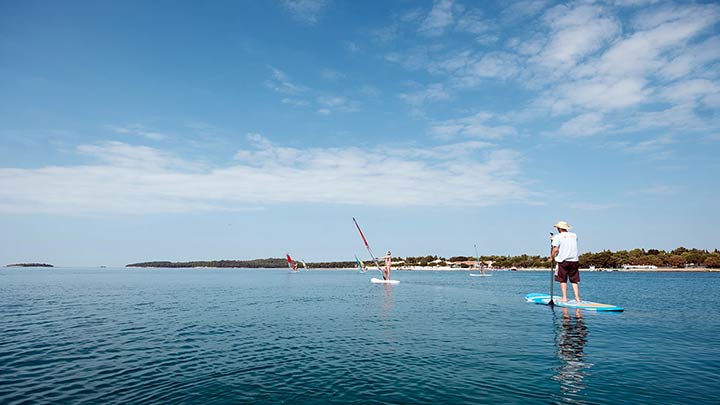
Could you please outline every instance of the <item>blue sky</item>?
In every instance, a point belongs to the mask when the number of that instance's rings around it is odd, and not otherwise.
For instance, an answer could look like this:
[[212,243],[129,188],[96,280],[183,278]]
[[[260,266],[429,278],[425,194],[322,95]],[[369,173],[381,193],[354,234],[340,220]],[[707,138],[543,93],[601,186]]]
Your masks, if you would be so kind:
[[632,1],[520,2],[283,0],[258,2],[102,1],[0,1],[0,262],[44,261],[59,265],[118,265],[147,260],[245,259],[283,256],[286,251],[304,260],[349,260],[365,253],[351,219],[357,217],[376,253],[391,248],[396,255],[472,255],[476,243],[482,254],[546,254],[551,225],[562,218],[576,227],[582,250],[692,247],[718,249],[720,150],[720,6],[712,2]]

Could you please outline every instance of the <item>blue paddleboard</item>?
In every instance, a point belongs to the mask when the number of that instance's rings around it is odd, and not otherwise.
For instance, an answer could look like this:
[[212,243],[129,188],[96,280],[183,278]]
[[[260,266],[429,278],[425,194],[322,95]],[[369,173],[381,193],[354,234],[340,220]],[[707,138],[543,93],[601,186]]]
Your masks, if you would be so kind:
[[[587,310],[617,312],[621,312],[625,310],[621,307],[612,305],[586,301],[577,302],[574,300],[569,300],[566,302],[560,302],[560,296],[553,296],[553,303],[557,306],[571,308],[578,308]],[[532,293],[525,296],[526,301],[529,302],[538,304],[549,305],[550,298],[549,294]]]

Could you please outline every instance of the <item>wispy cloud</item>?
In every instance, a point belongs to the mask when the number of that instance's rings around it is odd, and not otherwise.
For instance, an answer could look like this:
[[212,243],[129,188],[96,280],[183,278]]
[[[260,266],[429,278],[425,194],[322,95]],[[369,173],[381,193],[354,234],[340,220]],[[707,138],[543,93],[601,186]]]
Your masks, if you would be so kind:
[[441,35],[447,27],[451,26],[454,20],[453,15],[453,4],[452,0],[436,0],[434,3],[431,11],[423,21],[418,31],[424,35],[433,36]]
[[679,188],[677,186],[665,185],[656,185],[648,187],[634,190],[624,193],[629,196],[665,196],[677,194],[679,192]]
[[584,113],[586,114],[581,114],[567,121],[560,126],[558,134],[565,137],[576,138],[592,136],[602,132],[609,128],[608,126],[603,123],[603,115],[598,113]]
[[[267,87],[283,95],[281,99],[281,103],[295,107],[304,108],[313,108],[318,113],[322,115],[328,115],[334,112],[352,112],[359,111],[361,105],[358,101],[350,99],[344,96],[332,94],[320,91],[307,86],[295,83],[291,81],[288,74],[274,67],[270,67],[271,73],[271,78],[266,81]],[[320,75],[331,80],[337,80],[345,76],[341,73],[327,69],[322,69]]]
[[119,125],[113,125],[109,124],[104,126],[115,133],[122,134],[137,135],[148,139],[157,141],[162,140],[169,138],[169,135],[161,132],[149,129],[143,125],[139,124]]
[[[611,134],[621,136],[654,128],[666,129],[671,134],[680,131],[708,132],[720,130],[720,121],[710,112],[720,107],[720,77],[717,73],[717,65],[720,60],[720,38],[713,30],[720,21],[720,7],[716,4],[678,4],[651,1],[575,2],[551,5],[548,1],[537,0],[510,4],[499,18],[490,19],[477,9],[446,1],[435,1],[431,10],[413,11],[413,18],[396,18],[391,26],[399,46],[383,53],[385,60],[415,72],[425,71],[429,74],[427,83],[418,85],[420,90],[401,92],[400,98],[415,107],[410,112],[417,115],[419,106],[429,103],[463,99],[459,94],[499,84],[527,92],[529,101],[523,108],[534,112],[536,120],[551,113],[559,124],[543,133],[577,137]],[[467,34],[496,36],[503,46],[486,47],[467,44]],[[529,20],[531,30],[505,30],[509,24],[520,24],[519,20]],[[448,122],[446,127],[436,126],[433,131],[453,132],[458,123]],[[413,32],[420,33],[414,41],[408,39]]]
[[553,69],[544,73],[560,74],[572,68],[580,61],[589,55],[598,50],[619,34],[621,30],[619,22],[612,16],[605,13],[603,8],[597,6],[582,4],[574,7],[563,5],[556,6],[547,12],[544,17],[545,22],[550,28],[550,37],[542,53],[533,59],[534,63]]
[[320,73],[323,78],[327,80],[333,81],[337,81],[345,78],[348,76],[345,74],[332,69],[327,68],[323,68]]
[[617,203],[606,203],[584,202],[579,202],[577,203],[573,203],[568,206],[571,208],[581,210],[595,211],[602,210],[606,210],[621,207],[621,204]]
[[287,74],[281,70],[270,66],[271,74],[271,78],[266,81],[266,86],[271,89],[284,94],[296,95],[307,91],[308,87],[298,84],[292,82]]
[[[263,204],[304,202],[334,204],[357,204],[381,206],[436,206],[453,205],[482,206],[514,201],[519,202],[528,201],[533,194],[521,180],[519,165],[523,158],[514,150],[493,149],[487,144],[479,142],[440,145],[428,148],[396,148],[384,146],[369,149],[355,148],[297,148],[277,145],[257,133],[247,135],[251,147],[237,152],[235,165],[210,167],[177,157],[157,149],[114,142],[80,146],[77,151],[86,156],[97,159],[97,163],[71,166],[51,166],[33,169],[0,168],[0,213],[38,212],[71,214],[100,213],[144,214],[149,213],[245,209]],[[375,156],[385,156],[380,161]]]
[[328,0],[281,0],[281,4],[283,7],[295,20],[305,24],[312,25],[316,24],[319,20],[322,14],[329,2]]
[[625,153],[632,154],[641,155],[648,159],[657,160],[669,159],[673,154],[671,150],[668,149],[668,146],[676,142],[670,135],[663,135],[657,137],[640,141],[618,141],[610,142],[609,145]]
[[516,134],[517,132],[515,128],[511,126],[497,123],[496,117],[492,113],[483,111],[470,116],[437,122],[430,126],[430,133],[437,138],[442,139],[449,139],[460,136],[461,137],[487,139],[499,139]]
[[418,89],[405,93],[401,93],[398,97],[410,105],[416,107],[422,106],[429,103],[441,100],[446,100],[450,98],[450,95],[442,83],[435,83],[424,87],[416,84],[412,85]]

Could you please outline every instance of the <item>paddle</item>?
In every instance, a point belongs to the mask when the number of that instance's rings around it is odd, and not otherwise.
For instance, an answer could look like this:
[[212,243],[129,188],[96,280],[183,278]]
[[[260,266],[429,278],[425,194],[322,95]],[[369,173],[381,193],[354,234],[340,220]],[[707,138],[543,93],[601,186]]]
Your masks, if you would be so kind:
[[551,239],[550,250],[551,263],[550,274],[550,300],[548,304],[552,307],[554,305],[553,298],[554,275],[554,260],[552,256],[553,247],[552,244],[552,239],[554,235],[551,231],[550,234],[550,241]]

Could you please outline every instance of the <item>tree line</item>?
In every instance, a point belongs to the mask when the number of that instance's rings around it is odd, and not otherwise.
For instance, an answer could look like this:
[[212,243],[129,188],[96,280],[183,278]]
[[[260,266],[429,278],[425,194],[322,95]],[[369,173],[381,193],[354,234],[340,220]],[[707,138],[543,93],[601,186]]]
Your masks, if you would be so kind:
[[[622,250],[614,252],[606,250],[595,253],[589,252],[581,254],[579,258],[580,266],[584,268],[592,266],[599,268],[619,268],[625,265],[653,265],[659,267],[675,268],[696,267],[720,268],[720,252],[716,249],[712,251],[697,249],[688,249],[684,247],[680,247],[671,251],[667,251],[655,249],[642,249]],[[549,267],[549,256],[536,256],[520,255],[518,256],[481,256],[480,261],[485,262],[492,262],[494,268],[532,268]],[[456,256],[446,260],[449,262],[470,261],[477,260],[472,256]]]
[[[641,249],[623,250],[615,252],[606,250],[595,253],[589,252],[580,255],[580,266],[584,268],[592,266],[599,268],[619,268],[625,265],[653,265],[659,267],[677,268],[694,267],[720,268],[720,252],[716,249],[712,251],[680,247],[671,251],[667,251],[655,249]],[[127,267],[148,267],[171,268],[195,267],[234,268],[283,268],[288,266],[285,258],[268,258],[266,259],[241,260],[198,261],[182,262],[157,261],[128,264]],[[544,256],[523,254],[516,256],[504,256],[490,255],[480,256],[480,260],[486,264],[492,262],[492,268],[536,268],[549,267],[549,256]],[[449,258],[433,255],[394,258],[394,262],[403,261],[398,267],[407,266],[453,266],[463,268],[470,268],[471,264],[459,262],[473,262],[477,259],[472,256],[454,256]],[[307,262],[308,268],[351,268],[356,266],[356,261],[334,261],[330,262]],[[364,260],[368,266],[373,266],[372,260]]]

